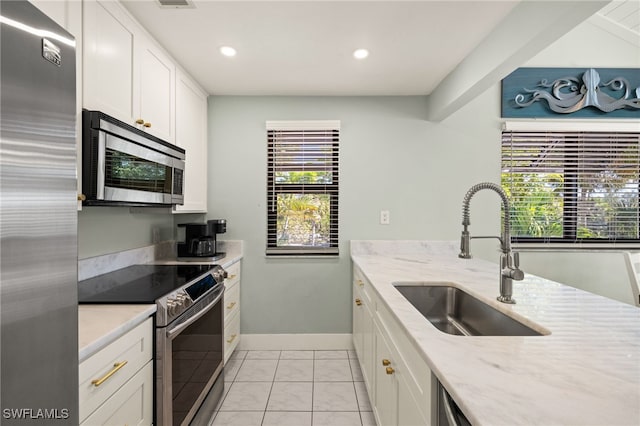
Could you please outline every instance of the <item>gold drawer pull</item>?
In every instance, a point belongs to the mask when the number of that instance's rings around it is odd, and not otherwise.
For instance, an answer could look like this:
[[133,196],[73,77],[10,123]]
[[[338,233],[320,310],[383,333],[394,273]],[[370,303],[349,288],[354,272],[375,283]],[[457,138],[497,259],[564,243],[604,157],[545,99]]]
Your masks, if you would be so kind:
[[387,367],[386,370],[386,374],[390,375],[394,374],[395,370],[391,367]]
[[149,122],[145,122],[144,125],[145,128],[149,128],[151,127],[151,123]]
[[137,119],[136,122],[135,120],[136,124],[142,125],[140,124],[144,124],[144,120],[141,118]]
[[234,274],[232,274],[228,276],[227,279],[231,280],[232,279],[233,279],[238,275]]
[[361,306],[362,304],[361,300],[358,298],[359,299],[355,299],[355,303],[357,306]]
[[226,340],[228,344],[229,343],[232,343],[235,339],[237,336],[236,334],[232,334],[230,338]]
[[227,307],[228,310],[229,308],[229,310],[233,308],[236,304],[236,302],[234,302],[230,303]]
[[383,359],[382,361],[382,365],[385,366],[389,366],[391,364],[390,360],[386,359]]
[[91,383],[96,387],[100,386],[103,383],[107,380],[119,370],[126,365],[128,361],[127,362],[126,360],[119,363],[114,363],[114,368],[102,377],[103,378],[98,379],[94,379]]
[[362,280],[358,279],[357,281],[359,286],[364,286],[364,282]]
[[85,201],[86,199],[86,195],[84,194],[78,194],[77,199],[79,201]]

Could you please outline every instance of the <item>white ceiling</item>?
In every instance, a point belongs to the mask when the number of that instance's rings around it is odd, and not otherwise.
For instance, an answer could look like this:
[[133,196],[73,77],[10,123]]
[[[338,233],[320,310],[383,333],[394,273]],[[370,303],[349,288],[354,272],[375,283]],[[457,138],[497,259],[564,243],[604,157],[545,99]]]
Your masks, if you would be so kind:
[[[428,95],[482,42],[519,4],[521,0],[429,1],[241,1],[192,0],[193,8],[161,8],[157,0],[125,0],[122,4],[211,95]],[[224,45],[234,46],[238,53],[234,58],[223,57],[217,49]],[[370,49],[370,57],[360,61],[354,59],[352,53],[357,47]]]

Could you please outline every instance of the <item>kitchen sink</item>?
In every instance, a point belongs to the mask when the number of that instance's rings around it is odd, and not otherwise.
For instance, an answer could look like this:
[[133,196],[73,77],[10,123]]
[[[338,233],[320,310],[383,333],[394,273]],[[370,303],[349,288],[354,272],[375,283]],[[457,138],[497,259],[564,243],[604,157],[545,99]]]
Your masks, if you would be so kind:
[[544,334],[529,327],[501,312],[464,291],[456,287],[440,283],[436,284],[418,283],[394,283],[396,288],[415,308],[439,330],[452,335],[471,336],[540,336]]

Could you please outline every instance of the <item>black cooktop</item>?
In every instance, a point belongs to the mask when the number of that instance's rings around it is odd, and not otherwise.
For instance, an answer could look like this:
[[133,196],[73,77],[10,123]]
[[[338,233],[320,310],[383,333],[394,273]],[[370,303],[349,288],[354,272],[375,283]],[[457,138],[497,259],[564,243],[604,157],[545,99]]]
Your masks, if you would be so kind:
[[99,303],[130,304],[141,304],[154,303],[158,299],[214,268],[215,265],[203,265],[199,264],[185,265],[135,265],[78,282],[78,298],[80,304]]

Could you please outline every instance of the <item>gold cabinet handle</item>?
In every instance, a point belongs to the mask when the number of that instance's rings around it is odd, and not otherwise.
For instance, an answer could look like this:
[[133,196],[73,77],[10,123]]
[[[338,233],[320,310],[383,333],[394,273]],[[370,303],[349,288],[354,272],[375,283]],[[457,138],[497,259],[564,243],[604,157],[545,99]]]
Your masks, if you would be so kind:
[[395,370],[391,367],[387,367],[386,369],[386,373],[387,375],[391,375],[394,374]]
[[364,282],[362,280],[358,279],[357,282],[359,286],[364,286]]
[[149,128],[151,127],[151,123],[149,122],[145,122],[144,125],[145,128]]
[[140,125],[143,124],[144,124],[144,120],[140,118],[136,120],[135,123]]
[[236,302],[232,302],[227,306],[227,310],[228,308],[229,310],[233,308],[236,304]]
[[238,275],[234,274],[232,274],[228,276],[227,279],[231,280],[232,279],[233,279]]
[[391,364],[390,360],[386,359],[383,359],[382,361],[382,365],[385,366],[389,366]]
[[358,298],[359,299],[355,299],[355,303],[357,306],[361,306],[362,304],[361,300]]
[[235,339],[238,336],[235,334],[233,334],[230,338],[226,340],[228,344],[229,343],[232,343]]
[[118,371],[126,365],[128,361],[127,362],[126,360],[119,363],[115,363],[113,369],[111,370],[101,378],[99,379],[94,379],[91,383],[96,387],[100,386],[103,383],[107,380]]
[[85,201],[86,199],[86,195],[84,194],[78,194],[77,199],[79,201]]

